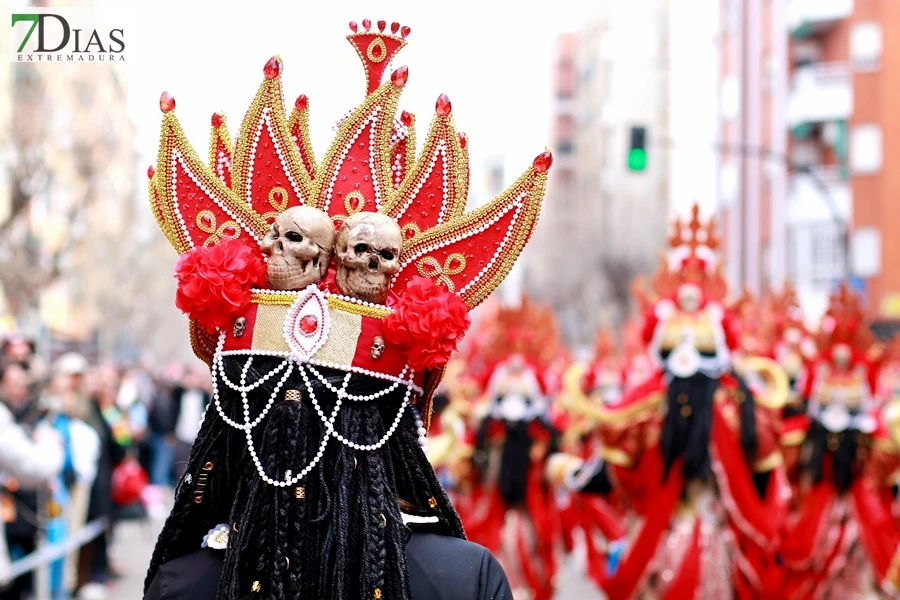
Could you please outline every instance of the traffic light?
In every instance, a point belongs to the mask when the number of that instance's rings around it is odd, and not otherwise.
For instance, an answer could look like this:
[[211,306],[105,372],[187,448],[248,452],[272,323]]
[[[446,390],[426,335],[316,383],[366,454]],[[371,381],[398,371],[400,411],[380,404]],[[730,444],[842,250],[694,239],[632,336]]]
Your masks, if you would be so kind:
[[630,170],[638,172],[645,170],[648,162],[646,148],[646,127],[631,127],[629,148],[627,158],[627,165]]

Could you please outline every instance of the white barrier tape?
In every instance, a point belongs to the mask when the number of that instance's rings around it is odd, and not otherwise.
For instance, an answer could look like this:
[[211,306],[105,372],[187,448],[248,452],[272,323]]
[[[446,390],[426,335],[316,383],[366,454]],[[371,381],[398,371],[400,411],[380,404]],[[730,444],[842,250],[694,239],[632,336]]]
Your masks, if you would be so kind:
[[47,545],[32,553],[12,563],[5,572],[0,572],[0,583],[5,584],[30,571],[64,557],[68,554],[100,536],[109,526],[108,519],[100,518],[87,524],[78,532],[60,543]]

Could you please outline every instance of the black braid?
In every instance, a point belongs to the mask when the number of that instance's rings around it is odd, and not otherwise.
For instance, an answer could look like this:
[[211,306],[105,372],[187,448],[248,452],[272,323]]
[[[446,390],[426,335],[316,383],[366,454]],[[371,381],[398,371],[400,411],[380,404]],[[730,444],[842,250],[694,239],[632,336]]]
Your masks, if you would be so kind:
[[[199,549],[203,535],[219,522],[233,524],[217,596],[227,600],[283,598],[354,600],[373,597],[377,587],[386,599],[411,600],[405,543],[410,532],[401,519],[400,500],[410,503],[414,514],[438,516],[435,532],[464,539],[462,524],[419,444],[413,412],[405,409],[396,430],[387,443],[376,451],[358,451],[330,438],[319,465],[294,486],[274,487],[261,480],[247,450],[245,433],[230,426],[211,408],[194,446],[187,470],[195,479],[206,462],[216,463],[201,505],[192,502],[193,486],[181,486],[176,495],[176,504],[158,542],[147,580],[148,587],[161,564]],[[318,453],[326,428],[313,408],[304,382],[295,366],[268,415],[252,432],[254,446],[268,476],[280,481],[288,470],[297,475]],[[400,386],[375,401],[344,400],[333,427],[348,439],[367,446],[379,442],[403,405],[405,388]],[[259,414],[281,376],[276,375],[248,394],[251,418]],[[240,395],[219,384],[222,409],[234,422],[244,420]],[[361,396],[385,389],[390,383],[354,374],[347,392]],[[307,372],[322,410],[329,417],[337,399],[312,373]],[[255,357],[246,382],[251,383],[277,366],[279,359]],[[236,383],[247,358],[227,357],[224,365],[227,378]],[[340,387],[346,373],[322,368],[318,370],[333,387]],[[303,402],[285,401],[284,390],[300,390]],[[305,489],[305,498],[297,498],[297,486]],[[259,582],[261,593],[251,592],[254,582]]]

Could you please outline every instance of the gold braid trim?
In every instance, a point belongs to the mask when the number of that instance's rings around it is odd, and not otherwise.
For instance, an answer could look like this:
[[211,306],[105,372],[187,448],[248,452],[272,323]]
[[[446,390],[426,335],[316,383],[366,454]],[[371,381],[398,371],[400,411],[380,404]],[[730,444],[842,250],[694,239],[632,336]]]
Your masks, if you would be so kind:
[[369,306],[361,305],[351,301],[335,296],[328,296],[328,302],[329,308],[333,310],[337,310],[349,313],[378,319],[382,319],[393,311],[385,307]]

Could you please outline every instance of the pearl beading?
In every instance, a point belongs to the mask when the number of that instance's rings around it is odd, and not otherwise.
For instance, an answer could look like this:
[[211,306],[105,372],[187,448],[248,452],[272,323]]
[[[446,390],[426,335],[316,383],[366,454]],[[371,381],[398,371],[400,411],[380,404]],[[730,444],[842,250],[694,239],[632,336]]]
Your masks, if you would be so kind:
[[178,149],[172,149],[172,196],[174,212],[186,239],[192,248],[196,245],[188,230],[180,208],[177,190],[177,168],[179,164],[188,176],[194,183],[214,204],[220,208],[241,226],[242,231],[247,233],[259,244],[263,240],[253,232],[252,228],[248,227],[239,216],[234,213],[213,194],[197,177],[188,166]]
[[299,186],[293,176],[287,162],[277,137],[273,131],[270,114],[271,110],[269,106],[262,109],[262,117],[258,120],[256,129],[253,135],[249,156],[247,178],[245,188],[247,205],[252,206],[252,188],[254,165],[257,153],[257,148],[262,132],[263,125],[265,125],[282,167],[283,172],[285,173],[292,188],[302,204],[306,204],[306,199]]
[[407,258],[401,265],[400,271],[392,278],[392,285],[406,267],[420,258],[436,250],[464,240],[482,233],[491,227],[511,210],[516,210],[502,240],[495,250],[492,257],[485,266],[464,286],[456,294],[463,294],[476,284],[492,267],[500,257],[509,240],[519,216],[524,207],[523,199],[529,192],[522,192],[516,199],[483,225],[475,229],[434,245],[426,247]]
[[338,394],[335,408],[330,417],[326,417],[318,402],[311,382],[302,365],[299,371],[303,379],[313,406],[326,428],[327,433],[336,438],[343,444],[356,450],[365,451],[374,451],[383,447],[394,433],[398,427],[404,411],[409,404],[412,387],[408,386],[403,400],[397,415],[384,435],[377,443],[365,445],[348,440],[334,429],[334,421],[338,413],[343,400],[346,396],[346,388],[353,373],[347,373],[341,389]]
[[217,175],[220,180],[225,184],[226,183],[225,170],[231,168],[231,161],[230,159],[223,150],[219,150],[217,155],[216,168]]
[[[391,393],[399,387],[402,381],[406,381],[406,386],[410,387],[412,383],[411,379],[407,381],[403,379],[407,372],[408,368],[406,366],[400,375],[401,381],[396,381],[389,386],[383,389],[368,395],[356,395],[345,393],[343,397],[356,402],[363,402],[372,401]],[[311,364],[307,364],[307,367],[328,390],[339,395],[339,390],[332,384],[318,371],[311,365]]]
[[[369,163],[375,195],[376,210],[381,208],[381,199],[376,172],[374,156],[376,144],[375,135],[377,119],[382,107],[376,105],[368,117],[364,120],[350,140],[344,147],[334,166],[332,175],[328,181],[325,200],[325,211],[330,213],[330,209],[333,196],[333,189],[343,164],[350,149],[357,141],[366,127],[371,124],[369,138]],[[338,129],[340,128],[353,111],[339,121]]]
[[[401,374],[401,379],[393,385],[369,395],[354,395],[346,392],[353,374],[352,370],[347,372],[340,388],[335,387],[307,361],[298,361],[293,355],[252,384],[247,384],[247,375],[254,359],[251,353],[242,368],[239,384],[233,384],[225,375],[222,357],[228,353],[222,351],[227,334],[221,332],[213,361],[212,376],[214,404],[218,413],[229,426],[244,431],[249,454],[261,479],[268,484],[277,487],[286,487],[295,485],[310,473],[322,459],[329,440],[333,437],[348,447],[361,451],[374,451],[384,447],[399,426],[404,410],[408,407],[414,411],[420,444],[422,446],[425,434],[424,423],[410,402],[411,394],[416,387],[412,382],[413,370],[406,365]],[[291,373],[296,363],[307,390],[307,395],[326,430],[315,456],[296,476],[289,470],[285,471],[284,479],[277,480],[267,475],[255,448],[252,431],[266,417]],[[334,424],[345,399],[362,402],[376,400],[395,390],[401,383],[407,387],[397,415],[382,438],[374,444],[359,444],[348,439],[336,431]],[[286,366],[285,371],[260,414],[254,420],[250,421],[250,404],[248,394],[279,373]],[[243,423],[236,423],[225,414],[219,396],[219,375],[226,386],[240,393],[243,412]],[[306,372],[307,367],[326,387],[338,397],[331,414],[327,416],[319,403],[309,377]],[[402,379],[407,373],[411,374],[409,379]]]
[[410,408],[414,414],[416,427],[417,427],[418,442],[423,451],[427,452],[428,446],[427,434],[421,414],[411,403]]
[[448,190],[448,183],[446,149],[444,140],[439,141],[435,151],[430,158],[427,169],[417,182],[414,188],[409,194],[405,203],[394,219],[398,219],[403,216],[417,198],[421,190],[436,166],[439,155],[442,160],[443,177],[442,180],[442,198],[441,207],[437,223],[442,223],[445,215],[449,197]]
[[402,154],[398,152],[395,156],[391,168],[393,177],[394,189],[396,190],[400,188],[402,184],[404,176],[403,160]]

